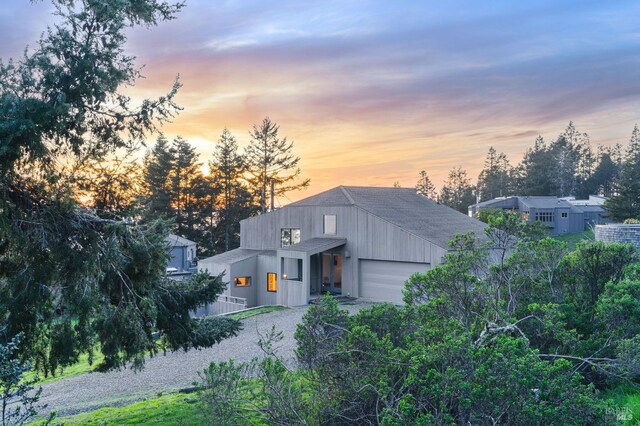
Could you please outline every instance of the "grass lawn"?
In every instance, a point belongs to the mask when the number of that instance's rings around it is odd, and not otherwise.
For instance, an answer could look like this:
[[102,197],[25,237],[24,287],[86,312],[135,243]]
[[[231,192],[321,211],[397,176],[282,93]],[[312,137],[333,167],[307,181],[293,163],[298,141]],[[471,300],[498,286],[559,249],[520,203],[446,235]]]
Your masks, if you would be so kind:
[[605,398],[611,401],[616,409],[628,409],[633,419],[622,424],[627,425],[640,425],[640,388],[628,386],[618,386],[620,387],[610,390],[605,394]]
[[[36,383],[41,384],[58,380],[93,371],[95,371],[104,358],[102,354],[98,349],[94,353],[93,365],[89,365],[88,354],[80,354],[78,363],[72,365],[64,368],[62,372],[58,369],[55,376],[50,375],[45,378],[40,372],[39,376],[40,380]],[[25,374],[25,379],[32,379],[36,372],[31,371]]]
[[240,320],[244,319],[258,315],[272,312],[276,311],[280,311],[290,309],[286,307],[274,305],[275,306],[265,306],[259,307],[255,309],[233,313],[226,316],[228,317]]
[[179,426],[183,425],[200,426],[211,424],[211,418],[207,422],[207,417],[196,394],[169,394],[160,397],[152,398],[126,406],[116,408],[112,407],[102,408],[94,411],[71,416],[56,418],[53,423],[60,422],[66,425],[77,425],[100,426],[122,425]]
[[594,241],[594,235],[593,230],[589,229],[580,233],[568,234],[557,236],[552,238],[558,239],[557,240],[566,242],[569,248],[573,250],[576,246],[578,242],[585,241]]

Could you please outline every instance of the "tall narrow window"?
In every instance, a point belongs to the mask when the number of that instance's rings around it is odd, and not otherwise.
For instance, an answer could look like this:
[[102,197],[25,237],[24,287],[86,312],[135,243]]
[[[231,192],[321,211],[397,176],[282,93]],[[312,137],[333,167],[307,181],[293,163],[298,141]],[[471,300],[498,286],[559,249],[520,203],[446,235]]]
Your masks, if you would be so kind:
[[324,215],[324,234],[331,235],[335,235],[337,232],[337,224],[336,215]]
[[275,273],[267,273],[267,291],[270,292],[277,292],[277,274]]

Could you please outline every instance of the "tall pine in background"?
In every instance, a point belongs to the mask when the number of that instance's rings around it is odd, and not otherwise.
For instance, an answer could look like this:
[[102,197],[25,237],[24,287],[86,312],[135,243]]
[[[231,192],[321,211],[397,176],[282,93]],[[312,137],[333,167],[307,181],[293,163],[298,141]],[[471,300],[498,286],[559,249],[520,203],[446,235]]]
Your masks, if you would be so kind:
[[271,184],[275,190],[275,196],[282,196],[288,192],[308,187],[310,180],[306,179],[295,183],[301,172],[298,164],[301,159],[293,154],[293,142],[289,142],[286,137],[280,138],[278,134],[280,127],[266,116],[260,125],[253,125],[252,131],[250,131],[251,141],[245,152],[249,172],[252,176],[249,180],[259,200],[260,208],[263,213],[267,211],[267,205]]
[[210,245],[215,253],[223,252],[238,247],[240,243],[240,221],[256,213],[258,209],[243,175],[246,171],[246,161],[238,151],[238,144],[234,137],[226,127],[220,136],[212,159],[209,163],[210,177],[218,186],[219,192],[215,202],[216,222],[211,228]]
[[640,131],[637,125],[633,129],[626,153],[621,168],[619,176],[614,182],[613,186],[615,194],[605,202],[605,206],[612,220],[617,222],[621,222],[627,219],[640,219]]

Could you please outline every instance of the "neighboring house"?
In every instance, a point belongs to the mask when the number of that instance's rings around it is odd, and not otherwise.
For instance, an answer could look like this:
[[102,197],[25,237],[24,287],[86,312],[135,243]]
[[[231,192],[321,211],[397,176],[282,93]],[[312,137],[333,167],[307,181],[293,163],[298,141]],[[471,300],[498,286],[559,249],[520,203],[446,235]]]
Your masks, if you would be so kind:
[[170,259],[167,266],[167,275],[172,277],[179,278],[187,277],[196,272],[197,272],[198,259],[196,258],[197,248],[196,243],[185,238],[173,234],[169,234],[166,239],[167,243],[170,247]]
[[288,306],[306,305],[312,295],[328,292],[375,301],[402,303],[403,283],[415,272],[422,272],[442,263],[445,255],[449,251],[448,242],[458,233],[474,232],[481,234],[486,225],[454,210],[417,194],[414,189],[340,186],[268,213],[241,221],[241,247],[200,261],[199,267],[216,275],[224,273],[229,285],[225,292],[226,296],[245,298],[248,306],[278,304]]
[[512,196],[497,198],[469,206],[469,217],[475,217],[480,210],[488,208],[516,211],[520,212],[522,218],[528,222],[540,221],[549,227],[552,235],[558,235],[582,232],[592,225],[607,222],[606,213],[603,206],[604,197],[590,196],[588,200],[576,200],[572,198],[561,198],[549,196]]

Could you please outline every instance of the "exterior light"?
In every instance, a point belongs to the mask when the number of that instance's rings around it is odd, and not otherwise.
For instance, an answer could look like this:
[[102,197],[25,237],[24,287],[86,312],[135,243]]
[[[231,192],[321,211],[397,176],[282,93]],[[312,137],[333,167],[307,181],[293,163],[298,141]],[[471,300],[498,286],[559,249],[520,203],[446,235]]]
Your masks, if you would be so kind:
[[287,280],[285,279],[287,279],[287,275],[285,274],[282,275],[283,279]]

